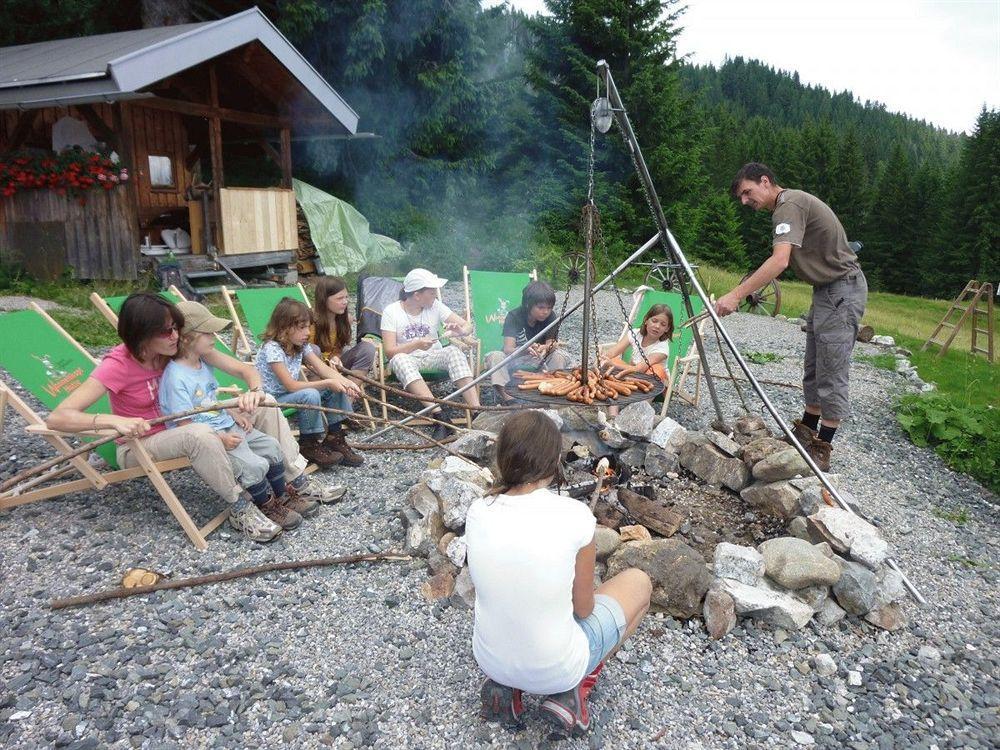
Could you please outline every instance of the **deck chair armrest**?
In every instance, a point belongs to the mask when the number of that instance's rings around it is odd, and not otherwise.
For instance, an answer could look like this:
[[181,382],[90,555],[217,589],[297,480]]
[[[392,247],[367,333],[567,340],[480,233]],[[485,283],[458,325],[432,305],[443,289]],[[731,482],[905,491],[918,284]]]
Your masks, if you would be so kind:
[[118,435],[117,431],[109,429],[93,430],[86,430],[78,432],[68,432],[51,429],[44,425],[29,425],[24,429],[28,432],[39,436],[73,438],[77,437],[94,438],[101,438]]

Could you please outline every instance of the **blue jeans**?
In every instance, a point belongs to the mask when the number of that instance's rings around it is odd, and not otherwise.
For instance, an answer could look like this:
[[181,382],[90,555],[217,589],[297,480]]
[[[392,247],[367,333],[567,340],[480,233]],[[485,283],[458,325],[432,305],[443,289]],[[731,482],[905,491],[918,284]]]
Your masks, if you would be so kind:
[[[278,402],[293,405],[302,404],[328,407],[350,412],[352,411],[351,401],[345,394],[313,388],[306,388],[300,390],[274,396]],[[327,423],[331,426],[336,424],[343,420],[346,416],[338,414],[327,414],[317,411],[304,409],[298,412],[300,435],[306,437],[312,437],[323,436],[327,430]]]
[[588,638],[591,657],[585,674],[591,673],[621,641],[627,628],[627,621],[622,607],[619,602],[609,595],[595,594],[594,611],[585,619],[574,618]]

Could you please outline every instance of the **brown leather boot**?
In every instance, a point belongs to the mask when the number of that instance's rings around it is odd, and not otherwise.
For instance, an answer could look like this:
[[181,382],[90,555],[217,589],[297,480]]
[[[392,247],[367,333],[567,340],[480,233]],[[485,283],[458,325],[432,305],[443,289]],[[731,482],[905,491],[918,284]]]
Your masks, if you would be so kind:
[[808,449],[808,446],[818,437],[818,431],[806,425],[800,420],[794,420],[793,425],[792,432],[804,448]]
[[831,464],[830,462],[832,451],[832,447],[831,443],[821,440],[817,437],[810,443],[804,446],[807,452],[817,465],[823,472],[829,472]]
[[293,529],[299,526],[303,520],[301,515],[285,505],[282,500],[272,495],[260,508],[261,512],[269,519],[276,524],[280,526],[285,530]]
[[304,517],[311,515],[317,510],[319,506],[318,502],[302,496],[290,483],[286,488],[286,494],[280,499],[284,506]]
[[345,434],[343,430],[329,431],[324,442],[324,446],[341,455],[343,465],[355,467],[364,464],[364,458],[348,445]]
[[342,462],[343,458],[341,454],[335,452],[325,445],[321,439],[317,437],[300,437],[299,442],[299,448],[301,455],[309,461],[324,469],[328,468]]

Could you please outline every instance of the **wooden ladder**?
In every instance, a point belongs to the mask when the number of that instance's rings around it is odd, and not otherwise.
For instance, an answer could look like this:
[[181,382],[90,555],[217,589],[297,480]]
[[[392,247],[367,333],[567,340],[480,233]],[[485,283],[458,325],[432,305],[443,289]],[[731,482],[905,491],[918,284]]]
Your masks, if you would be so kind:
[[[946,352],[967,318],[971,318],[972,325],[971,342],[971,350],[973,354],[980,353],[986,354],[989,361],[994,362],[994,324],[993,287],[990,282],[982,283],[971,279],[952,304],[929,338],[920,349],[925,351],[932,343],[941,346],[939,357]],[[944,341],[940,341],[936,338],[946,327],[952,330]],[[986,348],[979,346],[979,334],[985,335],[986,341]],[[948,319],[956,312],[962,313],[954,323]],[[980,301],[985,302],[985,309],[980,307]]]

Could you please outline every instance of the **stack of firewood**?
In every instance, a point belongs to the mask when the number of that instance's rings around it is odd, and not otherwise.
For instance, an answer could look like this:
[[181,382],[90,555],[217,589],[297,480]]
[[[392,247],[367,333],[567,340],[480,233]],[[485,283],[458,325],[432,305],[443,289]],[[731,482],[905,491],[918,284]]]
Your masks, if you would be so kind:
[[297,254],[297,269],[299,273],[316,273],[316,268],[315,260],[318,254],[312,239],[307,219],[301,206],[296,202],[298,243]]

